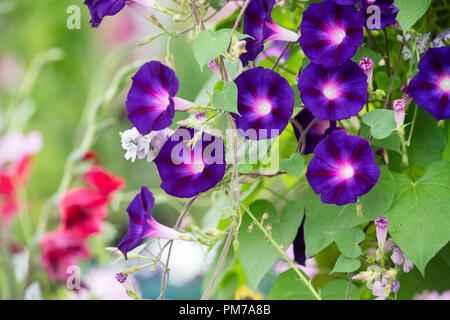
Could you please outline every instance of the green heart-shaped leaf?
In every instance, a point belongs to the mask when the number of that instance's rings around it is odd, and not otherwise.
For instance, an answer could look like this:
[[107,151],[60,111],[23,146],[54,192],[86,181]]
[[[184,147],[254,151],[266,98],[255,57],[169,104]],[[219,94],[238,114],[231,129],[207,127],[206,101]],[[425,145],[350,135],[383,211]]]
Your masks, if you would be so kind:
[[208,64],[212,60],[217,58],[226,51],[229,44],[230,38],[230,31],[226,29],[222,29],[215,32],[211,30],[205,30],[199,33],[194,40],[193,47],[194,55],[202,71],[204,65]]
[[361,256],[361,249],[359,243],[363,241],[365,237],[365,235],[363,231],[357,228],[347,228],[345,229],[341,229],[337,230],[333,233],[334,237],[334,240],[342,254],[349,258],[355,258]]
[[432,0],[396,0],[395,4],[400,10],[397,16],[397,20],[402,28],[404,33],[405,33],[424,15],[428,8]]
[[337,260],[333,269],[331,273],[339,272],[343,272],[347,273],[349,272],[353,272],[359,269],[361,265],[361,262],[357,259],[355,259],[349,258],[343,255],[341,255]]
[[223,84],[222,90],[215,91],[212,98],[212,102],[214,106],[218,109],[230,112],[237,113],[238,115],[237,104],[237,97],[238,93],[236,84],[231,81]]
[[296,152],[292,154],[291,155],[289,159],[283,159],[280,161],[280,165],[281,169],[289,174],[294,176],[298,178],[300,177],[303,170],[304,165],[304,161],[302,157],[299,153]]
[[388,219],[390,224],[388,230],[393,239],[405,254],[417,266],[423,275],[427,264],[442,247],[446,245],[450,238],[450,161],[440,161],[426,167],[423,175],[415,181],[411,180],[408,176],[401,174],[395,174],[396,189],[394,202],[392,207],[385,215]]
[[384,139],[390,136],[392,132],[396,129],[396,124],[394,116],[394,112],[391,110],[381,109],[377,109],[379,110],[374,110],[367,113],[363,114],[362,118],[361,118],[364,123],[370,127],[370,131],[372,136],[376,139]]

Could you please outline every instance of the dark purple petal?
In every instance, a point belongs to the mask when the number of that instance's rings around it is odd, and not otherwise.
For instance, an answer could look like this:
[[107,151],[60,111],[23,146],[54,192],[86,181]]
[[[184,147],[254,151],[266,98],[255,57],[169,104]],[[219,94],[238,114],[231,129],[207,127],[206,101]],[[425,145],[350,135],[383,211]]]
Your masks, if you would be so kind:
[[307,168],[306,176],[313,190],[317,194],[321,194],[321,200],[325,203],[333,203],[339,206],[357,202],[358,197],[363,195],[370,191],[379,179],[380,171],[376,163],[370,146],[367,140],[360,137],[347,135],[344,130],[336,130],[318,144],[314,151],[314,155]]
[[245,38],[246,44],[246,52],[240,55],[239,57],[241,61],[243,66],[246,67],[250,61],[254,61],[257,57],[264,49],[264,42],[261,40],[256,40],[249,38]]
[[235,114],[237,128],[246,131],[250,129],[256,130],[256,135],[247,138],[254,140],[265,139],[280,135],[286,127],[293,112],[294,97],[294,93],[285,79],[272,70],[261,67],[257,67],[244,72],[235,80],[238,90],[238,110],[240,115]]
[[294,260],[299,264],[305,266],[306,258],[306,247],[304,235],[304,226],[305,218],[307,217],[304,217],[295,237],[293,244],[294,256]]
[[142,187],[141,190],[132,201],[128,207],[127,210],[129,217],[129,224],[127,233],[118,246],[119,249],[127,259],[127,253],[141,244],[144,238],[151,237],[174,240],[179,238],[180,233],[173,229],[158,223],[151,215],[151,212],[154,205],[154,197],[147,187]]
[[[369,0],[359,0],[360,11],[362,18],[365,22],[365,26],[371,29],[376,30],[383,29],[387,26],[395,23],[397,15],[400,9],[394,5],[394,0],[375,0],[377,1]],[[370,19],[370,17],[375,13],[369,9],[370,14],[367,13],[367,8],[373,5],[380,8],[381,17],[380,18],[380,26],[368,26],[367,23]]]
[[178,90],[178,80],[173,70],[157,61],[152,61],[143,65],[139,70],[132,78],[133,82],[127,97],[126,106],[128,113],[128,118],[142,135],[146,135],[152,131],[162,130],[170,126],[174,115],[174,103],[173,98],[176,94]]
[[444,119],[450,119],[450,103],[449,99],[450,89],[450,47],[443,47],[439,48],[430,48],[421,59],[419,63],[419,71],[409,84],[407,91],[412,97],[418,106],[423,108],[432,114],[438,121]]
[[276,0],[252,0],[244,13],[243,24],[243,32],[253,38],[246,38],[246,53],[241,54],[240,57],[242,63],[244,67],[248,65],[249,61],[254,61],[258,55],[263,50],[265,41],[273,40],[294,41],[298,40],[298,35],[294,32],[283,28],[277,25],[271,18],[271,12]]
[[224,143],[222,138],[203,133],[201,139],[195,144],[194,149],[186,144],[193,138],[195,133],[193,129],[183,128],[178,128],[172,135],[164,145],[154,161],[158,169],[160,177],[162,181],[161,188],[174,197],[189,198],[208,190],[215,186],[224,176],[226,164],[225,159]]
[[275,0],[252,0],[248,6],[244,14],[243,29],[244,33],[251,36],[256,39],[263,39],[264,26],[267,19],[271,19],[271,12],[273,7],[275,3]]
[[359,0],[333,0],[337,3],[335,4],[342,5],[353,5]]
[[[330,127],[332,121],[319,119],[309,130],[306,135],[306,143],[305,148],[303,154],[308,154],[312,153],[314,149],[321,140],[326,136],[326,132]],[[300,124],[303,129],[306,129],[311,122],[313,121],[314,117],[308,109],[304,109],[295,116],[295,119],[299,125]],[[294,132],[298,141],[301,135],[299,131],[295,125],[293,125]]]
[[351,6],[339,6],[332,0],[325,0],[324,2],[318,3],[312,3],[304,13],[301,25],[301,35],[299,42],[304,52],[311,61],[317,64],[321,64],[327,67],[332,67],[340,65],[344,63],[354,56],[358,47],[362,45],[363,35],[363,22],[356,9]]
[[306,107],[314,116],[324,120],[340,120],[350,118],[358,113],[363,107],[367,99],[367,77],[358,65],[352,61],[348,61],[340,66],[332,68],[325,68],[320,65],[312,63],[307,66],[300,76],[298,86],[302,100]]
[[90,23],[94,28],[99,26],[105,16],[112,16],[116,14],[123,9],[125,5],[127,0],[87,0],[83,3],[88,6],[91,14],[91,18]]
[[154,204],[154,198],[151,192],[146,187],[142,187],[141,192],[137,194],[128,207],[127,210],[129,217],[129,221],[128,232],[119,244],[118,248],[126,257],[128,252],[140,245],[145,234],[149,232],[150,226],[146,221],[151,217],[150,213]]

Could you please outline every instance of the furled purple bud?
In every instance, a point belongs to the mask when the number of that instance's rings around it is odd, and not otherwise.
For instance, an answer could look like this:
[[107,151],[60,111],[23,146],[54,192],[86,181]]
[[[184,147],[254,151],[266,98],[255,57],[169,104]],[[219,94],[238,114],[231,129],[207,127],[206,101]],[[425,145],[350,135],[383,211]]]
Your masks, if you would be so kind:
[[398,99],[393,102],[394,117],[397,125],[397,128],[399,128],[403,125],[405,117],[405,112],[407,104],[407,101],[404,99]]
[[128,276],[129,275],[126,275],[121,272],[117,273],[115,275],[116,280],[120,283],[124,283],[127,280]]
[[377,240],[380,246],[383,247],[387,236],[387,231],[389,224],[387,218],[380,216],[375,221],[376,230]]
[[400,288],[400,282],[397,280],[393,280],[391,286],[391,292],[398,292],[398,291]]
[[373,70],[374,64],[372,60],[370,58],[366,57],[366,58],[361,59],[359,63],[360,68],[362,69],[367,76],[368,78],[368,84],[371,85],[372,85],[373,74]]

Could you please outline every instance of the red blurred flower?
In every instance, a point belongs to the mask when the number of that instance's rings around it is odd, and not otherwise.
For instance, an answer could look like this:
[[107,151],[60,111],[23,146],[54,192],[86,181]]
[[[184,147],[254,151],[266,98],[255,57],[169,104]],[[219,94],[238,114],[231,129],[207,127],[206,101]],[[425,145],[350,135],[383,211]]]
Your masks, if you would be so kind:
[[8,166],[9,167],[0,168],[0,216],[5,223],[5,225],[8,225],[9,220],[18,213],[18,207],[16,194],[18,188],[24,185],[30,174],[31,170],[31,157],[27,156],[21,160]]
[[2,220],[6,222],[16,214],[17,210],[16,195],[12,177],[9,173],[5,172],[0,172],[0,211]]
[[115,176],[103,168],[102,167],[93,165],[88,171],[83,174],[83,181],[99,193],[105,197],[109,197],[112,193],[117,191],[123,188],[125,184],[124,179]]
[[91,254],[84,240],[73,236],[71,233],[62,230],[58,230],[46,234],[41,242],[42,253],[41,260],[42,267],[46,270],[52,280],[66,281],[68,275],[67,268],[78,263],[78,259],[86,259],[91,258]]
[[85,188],[81,188],[68,191],[60,202],[61,218],[61,223],[64,230],[69,231],[75,236],[84,239],[93,234],[100,232],[102,220],[107,216],[107,198],[100,194],[92,190]]

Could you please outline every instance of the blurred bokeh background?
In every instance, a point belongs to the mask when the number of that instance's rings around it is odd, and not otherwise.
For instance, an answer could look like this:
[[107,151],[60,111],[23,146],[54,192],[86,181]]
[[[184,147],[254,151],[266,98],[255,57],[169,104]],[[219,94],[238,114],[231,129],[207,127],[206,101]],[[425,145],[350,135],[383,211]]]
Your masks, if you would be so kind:
[[[41,210],[47,200],[57,189],[64,172],[65,161],[77,144],[86,128],[82,124],[90,105],[111,85],[114,73],[122,66],[136,60],[164,60],[167,48],[167,37],[162,37],[145,46],[137,47],[136,43],[143,37],[157,33],[157,28],[130,9],[123,10],[112,19],[106,19],[98,29],[92,29],[89,23],[90,15],[87,7],[79,0],[1,0],[0,7],[0,104],[3,112],[11,105],[23,83],[23,76],[33,68],[33,60],[49,52],[57,59],[39,67],[36,80],[31,90],[19,105],[15,105],[15,118],[8,125],[11,131],[39,131],[43,138],[43,149],[34,159],[33,172],[26,188],[32,225],[37,225]],[[130,129],[130,123],[125,117],[125,89],[104,109],[100,110],[103,119],[102,128],[97,133],[92,148],[98,155],[98,163],[120,177],[126,177],[126,187],[110,209],[107,221],[110,225],[102,234],[91,239],[91,248],[97,261],[92,261],[83,265],[87,273],[92,264],[102,265],[112,261],[114,256],[104,251],[104,246],[116,246],[127,229],[128,217],[124,209],[142,184],[158,193],[160,181],[154,164],[143,160],[132,163],[124,158],[124,151],[121,147],[119,132]],[[199,90],[212,74],[208,69],[201,73],[192,54],[191,46],[184,38],[177,38],[169,43],[180,85],[179,97],[194,100]],[[153,212],[162,223],[174,224],[183,202],[176,199],[167,199],[167,201],[159,201]],[[198,272],[189,278],[178,280],[178,283],[195,282],[187,286],[189,290],[168,290],[168,298],[200,298],[200,284]],[[141,290],[145,298],[155,298],[159,293],[160,287],[158,276],[152,281],[142,281]],[[73,12],[67,9],[74,5],[80,9],[81,29],[69,29],[66,22]],[[65,293],[54,291],[54,287],[42,288],[44,298],[63,298]],[[57,209],[52,209],[48,230],[56,229],[59,219]],[[13,221],[11,233],[16,236],[18,244],[22,242],[19,222]],[[187,265],[187,269],[200,270],[198,266]],[[196,207],[200,213],[203,209],[201,203]],[[161,22],[168,19],[164,16],[160,16]],[[70,187],[77,186],[76,179]],[[117,272],[121,266],[112,267]]]

